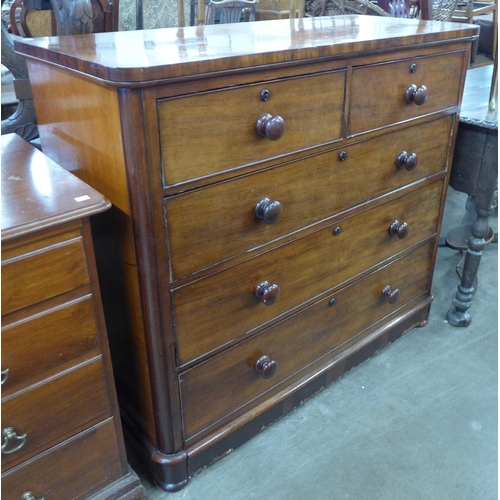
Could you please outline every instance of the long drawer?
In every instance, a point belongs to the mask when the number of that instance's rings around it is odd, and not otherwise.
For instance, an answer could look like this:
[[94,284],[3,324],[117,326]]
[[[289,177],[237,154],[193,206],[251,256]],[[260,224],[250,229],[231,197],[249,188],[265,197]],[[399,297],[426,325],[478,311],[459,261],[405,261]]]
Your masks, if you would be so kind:
[[[168,186],[279,156],[284,154],[337,140],[342,137],[342,123],[345,87],[345,70],[314,75],[271,81],[158,101],[158,111],[164,184]],[[274,121],[262,120],[264,125],[261,132],[272,134],[273,139],[258,134],[255,122],[264,115],[269,115]],[[280,131],[284,130],[283,135],[276,139],[276,130]]]
[[[451,118],[444,118],[330,152],[182,195],[171,197],[165,200],[172,279],[176,279],[281,237],[326,218],[339,211],[416,181],[446,168],[446,160],[451,130]],[[262,219],[257,218],[255,211],[256,204],[265,198],[269,199]],[[276,202],[280,203],[282,212],[278,222],[273,222]],[[396,160],[401,154],[399,168]]]
[[10,324],[3,318],[2,333],[2,369],[8,371],[5,373],[6,379],[2,384],[3,388],[10,387],[19,382],[81,355],[98,346],[98,342],[91,295],[87,295],[76,300],[59,305]]
[[180,376],[181,392],[185,433],[188,439],[244,405],[250,406],[253,399],[274,389],[281,383],[319,358],[337,348],[352,337],[393,312],[399,307],[415,299],[428,291],[434,241],[418,248],[410,254],[293,316],[258,335],[187,371]]
[[[16,251],[2,251],[2,294],[2,316],[34,304],[60,295],[89,283],[88,273],[82,240],[80,236],[68,239],[68,234],[63,234],[51,240],[49,245],[25,254],[23,246],[19,246],[20,253],[16,255]],[[45,285],[50,282],[50,286]]]
[[[174,317],[179,363],[185,363],[243,336],[252,330],[304,303],[396,254],[436,234],[443,181],[437,181],[428,186],[344,220],[339,223],[287,244],[218,273],[176,289],[173,293]],[[396,221],[402,226],[405,222],[409,231],[406,237],[402,239],[389,233],[390,225]],[[256,296],[256,287],[265,282],[269,283],[262,300]],[[269,294],[277,292],[276,285],[280,290],[280,297],[274,302]]]
[[5,499],[20,500],[24,493],[31,492],[35,498],[45,498],[45,500],[58,500],[81,499],[90,490],[95,490],[101,485],[120,478],[122,473],[116,433],[112,418],[43,453],[26,463],[12,469],[2,475],[2,495]]
[[458,105],[462,70],[464,62],[464,50],[446,54],[413,58],[400,61],[360,67],[353,70],[350,103],[349,134],[353,135],[395,123],[401,122]]
[[[67,372],[7,399],[2,402],[2,471],[34,456],[60,441],[109,416],[110,408],[101,358]],[[12,429],[16,436],[6,437],[6,429]]]

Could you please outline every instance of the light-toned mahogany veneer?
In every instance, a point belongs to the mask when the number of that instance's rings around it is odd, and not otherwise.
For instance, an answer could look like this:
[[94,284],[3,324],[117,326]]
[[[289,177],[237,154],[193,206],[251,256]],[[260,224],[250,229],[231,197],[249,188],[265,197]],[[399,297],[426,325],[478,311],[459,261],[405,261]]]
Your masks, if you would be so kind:
[[98,287],[88,217],[109,208],[109,203],[97,192],[45,156],[16,134],[2,136],[2,493],[9,498],[20,498],[31,493],[31,498],[76,498],[137,499],[143,498],[143,487],[127,465]]
[[126,33],[16,41],[16,49],[27,58],[43,149],[105,195],[115,206],[92,220],[116,381],[127,437],[150,468],[157,485],[167,490],[178,490],[191,477],[397,338],[428,320],[432,277],[464,79],[477,26],[362,15],[246,23]]

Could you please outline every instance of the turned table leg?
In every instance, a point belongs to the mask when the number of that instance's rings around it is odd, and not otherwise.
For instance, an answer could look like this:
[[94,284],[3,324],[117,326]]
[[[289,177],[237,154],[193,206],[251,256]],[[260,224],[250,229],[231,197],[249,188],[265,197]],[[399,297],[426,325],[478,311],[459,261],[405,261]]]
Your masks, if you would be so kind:
[[452,302],[453,308],[448,311],[447,316],[447,320],[454,326],[468,327],[471,321],[471,317],[468,311],[475,292],[473,284],[476,277],[481,259],[482,253],[486,243],[485,239],[488,234],[489,230],[488,218],[491,212],[491,205],[497,181],[497,161],[487,161],[483,158],[479,173],[475,194],[476,211],[477,215],[471,229],[471,236],[468,241],[468,245],[461,280],[454,298]]

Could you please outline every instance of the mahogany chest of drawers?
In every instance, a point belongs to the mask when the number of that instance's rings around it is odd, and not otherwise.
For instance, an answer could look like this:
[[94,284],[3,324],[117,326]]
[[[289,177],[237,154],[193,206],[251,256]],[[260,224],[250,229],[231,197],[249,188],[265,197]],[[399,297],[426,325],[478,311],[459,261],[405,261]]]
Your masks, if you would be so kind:
[[127,434],[150,465],[157,484],[168,490],[180,488],[186,480],[401,335],[426,322],[432,297],[431,283],[459,109],[471,43],[478,33],[474,26],[358,16],[273,21],[20,41],[15,46],[27,58],[44,151],[105,194],[114,206],[93,226],[118,393]]
[[88,217],[109,208],[109,202],[100,194],[48,158],[14,133],[2,136],[2,485],[2,497],[11,500],[61,499],[128,500],[144,498],[144,491],[136,475],[129,469],[126,458],[97,279]]

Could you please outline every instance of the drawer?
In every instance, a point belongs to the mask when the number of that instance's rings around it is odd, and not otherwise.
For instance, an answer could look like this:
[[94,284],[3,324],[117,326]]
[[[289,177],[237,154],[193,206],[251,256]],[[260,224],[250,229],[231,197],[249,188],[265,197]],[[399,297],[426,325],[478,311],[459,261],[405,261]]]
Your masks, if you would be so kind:
[[[110,415],[110,408],[101,359],[97,359],[45,382],[2,401],[2,470],[12,467],[85,429]],[[18,436],[26,436],[22,440],[15,437],[5,440],[5,428],[12,428]]]
[[[438,181],[426,187],[362,213],[251,259],[225,270],[179,288],[173,292],[174,320],[179,363],[185,363],[243,336],[253,330],[363,272],[384,260],[436,234],[443,181]],[[409,226],[409,234],[403,240],[389,234],[389,227],[396,220]],[[256,296],[256,287],[265,282],[275,287],[265,290],[267,305]],[[276,284],[280,290],[280,297],[273,304],[272,299]]]
[[10,387],[18,382],[28,378],[83,354],[98,346],[94,316],[91,296],[88,295],[77,300],[53,308],[11,324],[4,323],[2,329],[2,370],[8,370],[7,379],[2,384],[3,388]]
[[31,491],[36,499],[57,500],[82,498],[85,493],[96,488],[100,485],[111,482],[120,478],[122,472],[118,444],[113,419],[109,419],[105,422],[94,427],[59,446],[53,448],[26,463],[12,469],[2,475],[2,497],[11,500],[21,500],[23,493]]
[[[284,154],[337,140],[342,137],[342,122],[344,101],[345,71],[337,71],[308,76],[266,82],[158,101],[158,110],[164,185],[169,186],[279,156]],[[263,137],[256,131],[256,122],[262,115],[271,115],[272,121],[264,121],[262,132],[277,134],[282,126],[277,117],[281,117],[284,122],[284,134],[278,139],[270,140],[267,136]]]
[[2,258],[2,289],[1,293],[2,301],[2,315],[4,316],[9,313],[62,294],[87,284],[89,280],[82,238],[74,238],[31,252],[11,257],[6,259]]
[[[460,87],[465,51],[451,53],[410,59],[400,61],[356,68],[353,70],[350,103],[349,134],[353,135],[394,123],[401,122],[451,107],[458,106]],[[427,99],[421,104],[420,97],[414,98],[408,102],[405,96],[407,89],[413,84],[420,90],[424,85],[427,89]]]
[[[180,377],[185,435],[189,439],[232,412],[250,403],[259,396],[274,389],[288,378],[336,348],[340,349],[343,343],[393,312],[403,305],[428,291],[434,241],[418,248],[410,254],[403,258],[304,310],[267,330],[184,373]],[[272,376],[275,367],[272,363],[265,367],[265,375],[272,378],[264,378],[255,368],[257,361],[263,356],[268,356],[270,360],[277,363],[277,372]],[[383,291],[388,285],[393,292],[399,291],[399,299],[392,305]]]
[[[172,278],[176,279],[274,240],[329,217],[338,212],[416,181],[446,168],[446,161],[450,138],[452,118],[448,117],[389,134],[385,136],[319,155],[182,195],[165,199]],[[273,223],[273,205],[269,205],[266,214],[268,222],[255,216],[255,207],[259,201],[266,198],[281,205],[282,213],[278,222]],[[404,168],[397,167],[397,159],[404,151],[411,160],[399,163]],[[344,161],[339,158],[341,151],[346,153]],[[415,154],[417,159],[416,168],[413,160]]]

